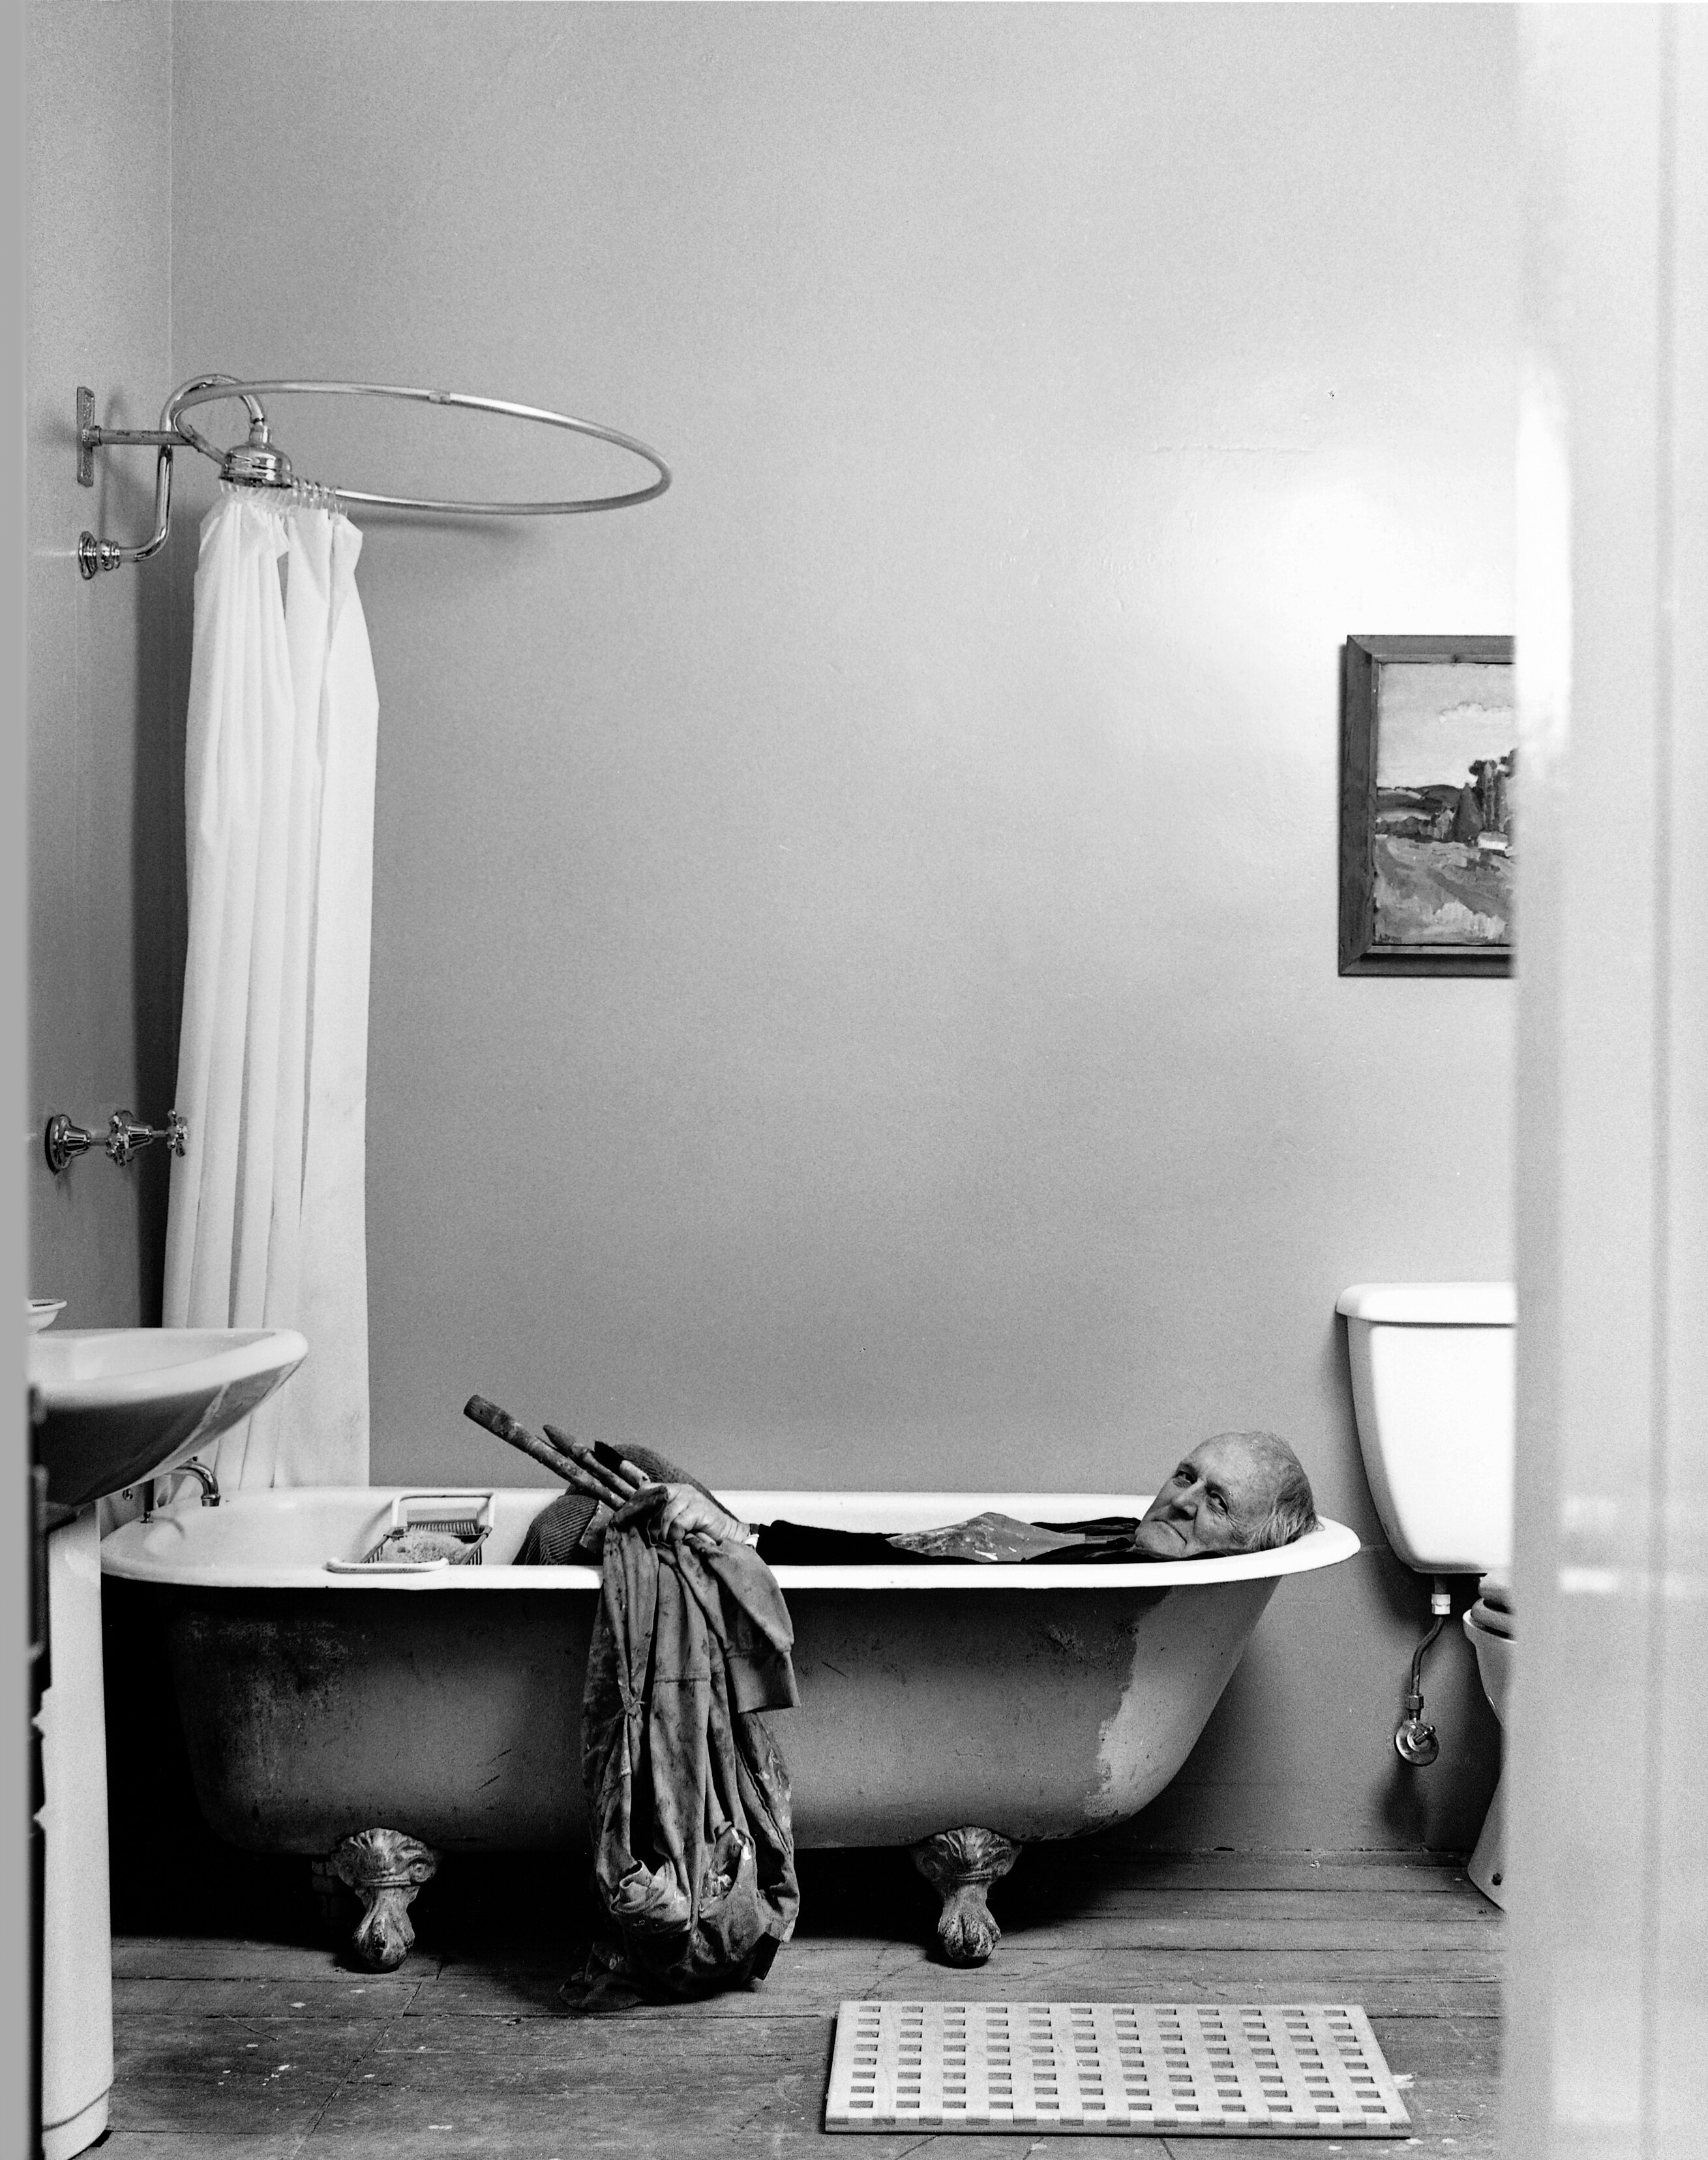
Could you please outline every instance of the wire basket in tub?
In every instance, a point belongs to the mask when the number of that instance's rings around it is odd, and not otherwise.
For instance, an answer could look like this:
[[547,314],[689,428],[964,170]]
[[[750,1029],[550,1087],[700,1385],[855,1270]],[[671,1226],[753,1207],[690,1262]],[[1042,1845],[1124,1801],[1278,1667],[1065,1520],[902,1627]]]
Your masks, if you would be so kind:
[[456,1565],[480,1565],[483,1548],[494,1526],[495,1494],[491,1490],[402,1493],[392,1503],[389,1528],[377,1543],[357,1560],[329,1556],[324,1564],[328,1571],[341,1572],[423,1573]]

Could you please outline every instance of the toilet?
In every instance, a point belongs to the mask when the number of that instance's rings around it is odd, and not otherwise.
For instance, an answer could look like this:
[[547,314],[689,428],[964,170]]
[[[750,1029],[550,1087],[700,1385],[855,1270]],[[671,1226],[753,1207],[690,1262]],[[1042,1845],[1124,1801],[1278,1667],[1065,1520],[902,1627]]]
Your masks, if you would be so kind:
[[[1507,1696],[1511,1675],[1513,1639],[1512,1597],[1509,1576],[1504,1571],[1490,1571],[1482,1578],[1477,1602],[1463,1616],[1461,1625],[1474,1649],[1483,1687],[1498,1719],[1505,1727]],[[1471,1880],[1503,1911],[1507,1908],[1503,1769],[1467,1869]]]
[[[1359,1284],[1342,1293],[1337,1309],[1346,1316],[1358,1436],[1372,1494],[1392,1550],[1404,1564],[1425,1576],[1479,1576],[1479,1597],[1462,1618],[1488,1700],[1503,1726],[1515,1630],[1510,1577],[1513,1498],[1515,1293],[1508,1281]],[[1467,1872],[1480,1890],[1503,1909],[1508,1901],[1503,1841],[1503,1771]]]

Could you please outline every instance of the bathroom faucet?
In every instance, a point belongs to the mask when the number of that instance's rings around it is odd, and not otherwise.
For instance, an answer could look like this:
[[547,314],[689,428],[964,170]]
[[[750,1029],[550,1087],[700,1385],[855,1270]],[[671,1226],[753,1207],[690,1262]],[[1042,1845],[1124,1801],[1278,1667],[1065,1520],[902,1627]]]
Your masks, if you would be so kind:
[[171,1478],[187,1474],[195,1477],[201,1486],[201,1505],[217,1508],[221,1503],[221,1493],[215,1475],[210,1468],[193,1457],[158,1473],[145,1482],[143,1520],[148,1522],[154,1519],[157,1486]]
[[[189,1129],[185,1120],[175,1109],[169,1112],[164,1127],[148,1127],[127,1109],[112,1113],[104,1150],[117,1166],[127,1167],[138,1152],[157,1140],[164,1142],[169,1154],[182,1157],[186,1151]],[[55,1113],[49,1118],[44,1134],[44,1150],[48,1166],[55,1176],[62,1174],[75,1158],[100,1144],[94,1132],[79,1126],[65,1113]]]

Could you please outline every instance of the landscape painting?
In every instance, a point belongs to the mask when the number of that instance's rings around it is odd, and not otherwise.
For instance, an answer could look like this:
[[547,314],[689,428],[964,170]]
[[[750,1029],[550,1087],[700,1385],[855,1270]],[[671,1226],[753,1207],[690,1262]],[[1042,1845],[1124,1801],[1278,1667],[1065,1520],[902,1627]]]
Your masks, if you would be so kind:
[[1514,879],[1518,860],[1516,731],[1510,640],[1493,637],[1397,637],[1349,639],[1343,722],[1341,961],[1342,973],[1504,973],[1509,971]]

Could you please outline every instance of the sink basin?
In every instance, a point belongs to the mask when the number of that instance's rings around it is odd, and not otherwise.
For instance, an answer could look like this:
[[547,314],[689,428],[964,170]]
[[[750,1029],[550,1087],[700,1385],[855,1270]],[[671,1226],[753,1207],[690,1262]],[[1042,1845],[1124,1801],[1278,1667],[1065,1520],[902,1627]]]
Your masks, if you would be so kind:
[[27,1378],[39,1394],[45,1417],[34,1435],[34,1456],[49,1472],[49,1499],[74,1508],[148,1477],[194,1452],[253,1410],[288,1377],[308,1352],[304,1337],[291,1329],[222,1330],[138,1328],[57,1330],[27,1338]]

